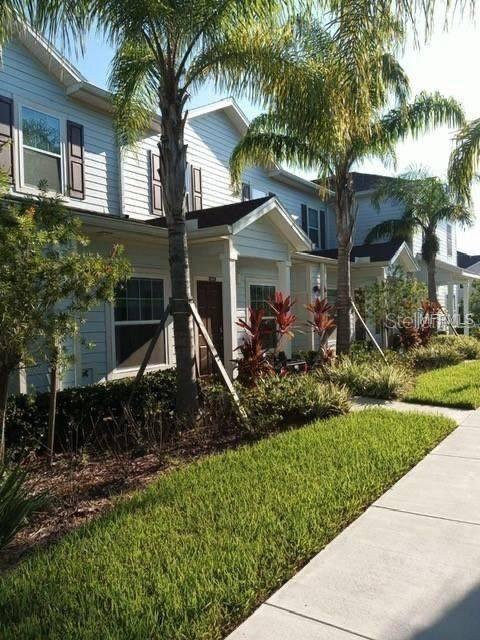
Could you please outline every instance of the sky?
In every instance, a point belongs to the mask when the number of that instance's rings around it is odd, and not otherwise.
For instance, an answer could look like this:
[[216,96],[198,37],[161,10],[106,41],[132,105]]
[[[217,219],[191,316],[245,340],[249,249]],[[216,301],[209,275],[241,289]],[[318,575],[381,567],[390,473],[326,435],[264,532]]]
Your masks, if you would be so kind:
[[[480,26],[467,16],[449,28],[448,33],[439,28],[430,38],[428,42],[418,47],[408,46],[401,57],[401,61],[410,79],[413,95],[421,91],[439,91],[445,95],[454,97],[463,105],[468,119],[480,117],[480,87],[478,65],[480,58]],[[445,178],[454,132],[443,127],[430,134],[421,136],[418,140],[409,139],[397,147],[397,167],[384,167],[380,161],[369,161],[356,168],[364,171],[392,175],[400,173],[413,166],[426,168],[433,174]],[[107,87],[112,50],[102,41],[101,37],[92,34],[88,39],[85,56],[71,60],[89,81],[101,87]],[[458,245],[460,250],[476,254],[480,254],[480,185],[474,187],[474,211],[477,220],[474,226],[460,232]],[[212,87],[206,86],[196,95],[192,96],[190,106],[195,108],[226,96],[216,94]],[[259,113],[258,109],[247,101],[240,99],[239,104],[250,119]],[[306,177],[315,177],[312,173]]]

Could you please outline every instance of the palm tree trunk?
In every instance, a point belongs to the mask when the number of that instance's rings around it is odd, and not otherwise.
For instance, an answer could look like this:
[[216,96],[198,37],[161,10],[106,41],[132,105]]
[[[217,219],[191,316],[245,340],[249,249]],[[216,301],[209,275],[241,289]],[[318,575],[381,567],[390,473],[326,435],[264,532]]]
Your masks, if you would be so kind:
[[348,353],[350,349],[351,335],[351,302],[350,263],[351,241],[338,246],[337,273],[337,333],[336,348],[337,354]]
[[350,175],[345,167],[337,169],[335,186],[336,196],[336,226],[338,250],[337,265],[337,298],[336,302],[337,314],[337,331],[336,350],[337,354],[349,353],[351,340],[351,277],[350,256],[353,244],[352,238],[353,222],[352,216],[353,192]]
[[196,381],[194,331],[193,322],[188,305],[191,298],[191,287],[184,205],[185,194],[186,148],[184,141],[185,116],[183,112],[183,101],[176,98],[172,100],[159,101],[162,118],[162,136],[159,144],[160,164],[160,177],[163,189],[168,232],[170,273],[171,283],[173,324],[176,361],[177,403],[177,412],[192,417],[198,412],[198,391]]
[[428,298],[430,302],[438,302],[437,292],[436,275],[436,261],[434,256],[427,263],[427,280]]
[[8,392],[9,375],[10,371],[3,366],[0,370],[0,464],[4,463],[5,453],[5,442],[6,420],[6,415]]

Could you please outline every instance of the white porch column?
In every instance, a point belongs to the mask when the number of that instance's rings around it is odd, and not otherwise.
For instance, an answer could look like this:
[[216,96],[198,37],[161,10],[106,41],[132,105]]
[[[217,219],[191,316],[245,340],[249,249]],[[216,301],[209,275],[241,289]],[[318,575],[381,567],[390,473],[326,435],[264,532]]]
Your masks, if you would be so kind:
[[450,322],[448,324],[448,334],[453,333],[450,323],[455,324],[455,320],[454,297],[454,287],[453,283],[448,283],[447,288],[448,292],[447,297],[447,311],[449,318]]
[[464,320],[465,324],[464,327],[464,331],[465,335],[470,335],[470,326],[468,322],[468,316],[470,312],[470,302],[471,284],[470,280],[463,284],[464,316]]
[[327,295],[328,286],[327,277],[327,267],[325,263],[321,263],[320,267],[321,287],[321,298],[325,298]]
[[[291,273],[290,275],[291,263],[289,258],[288,260],[282,261],[277,262],[278,276],[278,291],[282,292],[285,296],[289,296],[291,293]],[[284,348],[287,357],[291,357],[291,340],[287,340],[289,341],[285,341]]]
[[234,350],[237,346],[237,325],[235,325],[237,308],[236,269],[236,263],[239,255],[233,246],[233,242],[231,238],[227,238],[224,244],[225,252],[221,257],[223,281],[223,311],[224,353],[224,365],[230,377],[233,377],[234,368],[232,360],[235,357]]

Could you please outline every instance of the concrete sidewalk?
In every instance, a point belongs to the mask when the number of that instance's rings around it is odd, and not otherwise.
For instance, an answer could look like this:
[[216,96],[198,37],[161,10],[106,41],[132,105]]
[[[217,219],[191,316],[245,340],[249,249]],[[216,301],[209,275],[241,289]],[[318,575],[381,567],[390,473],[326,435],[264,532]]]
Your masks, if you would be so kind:
[[[422,407],[422,411],[442,413],[455,418],[460,426],[335,539],[304,568],[261,606],[257,611],[229,636],[227,640],[352,640],[359,638],[370,640],[477,640],[480,636],[480,411],[456,411]],[[402,403],[386,403],[397,410],[418,410],[418,406]]]

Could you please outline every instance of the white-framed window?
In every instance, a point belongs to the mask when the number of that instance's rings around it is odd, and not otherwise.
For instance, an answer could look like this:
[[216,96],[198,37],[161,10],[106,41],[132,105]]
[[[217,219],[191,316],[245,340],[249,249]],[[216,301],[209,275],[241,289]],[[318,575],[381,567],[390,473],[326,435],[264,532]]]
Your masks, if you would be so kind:
[[37,189],[40,184],[46,185],[46,190],[59,193],[63,193],[62,120],[33,107],[22,105],[20,108],[21,152],[22,184],[30,189]]
[[315,247],[320,247],[320,224],[319,211],[316,209],[308,207],[307,222],[308,227],[307,234]]
[[276,345],[276,325],[272,310],[268,303],[268,301],[274,298],[276,290],[275,285],[267,284],[261,284],[251,283],[249,286],[249,297],[250,305],[253,309],[258,310],[263,309],[265,314],[261,323],[268,329],[269,333],[265,337],[263,343],[264,348],[270,349],[274,349]]
[[[138,368],[141,364],[152,337],[164,311],[164,280],[160,278],[132,277],[117,288],[114,309],[115,350],[115,369]],[[158,340],[148,365],[156,365],[165,364],[166,360],[165,347],[165,335],[163,334]]]
[[447,222],[446,229],[446,234],[447,252],[447,256],[451,257],[453,253],[453,234],[452,225],[448,223]]

